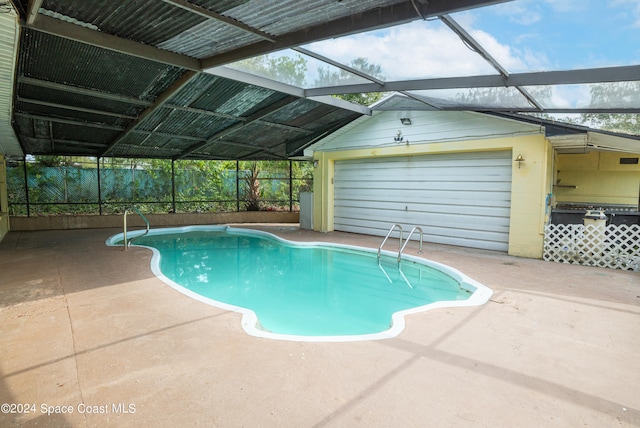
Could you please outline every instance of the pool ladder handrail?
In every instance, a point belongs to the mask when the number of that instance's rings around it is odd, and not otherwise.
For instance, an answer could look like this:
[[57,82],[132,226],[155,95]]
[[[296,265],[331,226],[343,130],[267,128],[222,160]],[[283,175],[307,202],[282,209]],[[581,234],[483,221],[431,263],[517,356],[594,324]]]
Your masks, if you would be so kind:
[[411,237],[416,230],[420,233],[420,238],[419,249],[418,254],[422,254],[423,244],[423,233],[422,228],[418,226],[414,227],[410,232],[403,245],[403,230],[401,224],[394,224],[390,229],[379,247],[377,255],[378,261],[380,260],[382,248],[390,236],[396,228],[400,230],[399,245],[397,260],[398,264],[401,262],[401,255],[408,243]]
[[411,237],[416,230],[418,230],[420,234],[419,247],[418,254],[422,254],[423,252],[423,232],[421,228],[422,227],[416,226],[410,232],[398,254],[398,263],[400,263],[401,259],[401,255],[404,250],[406,247]]
[[[137,207],[132,206],[124,210],[123,223],[123,236],[124,250],[126,250],[134,239],[144,236],[149,233],[150,228],[150,224],[147,218],[139,211]],[[131,211],[136,212],[143,220],[146,224],[146,231],[142,235],[133,237],[128,242],[127,237],[127,214]]]
[[381,252],[382,248],[390,236],[396,228],[400,230],[400,233],[398,249],[400,250],[402,246],[403,232],[402,226],[399,224],[394,224],[390,229],[383,240],[378,249],[377,256],[378,260],[380,260],[381,256]]

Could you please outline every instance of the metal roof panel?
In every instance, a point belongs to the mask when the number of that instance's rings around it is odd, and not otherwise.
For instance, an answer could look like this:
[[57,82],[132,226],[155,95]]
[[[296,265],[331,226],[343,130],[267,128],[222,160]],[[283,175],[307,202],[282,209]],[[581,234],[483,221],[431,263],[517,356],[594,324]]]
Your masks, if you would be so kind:
[[134,57],[113,51],[27,29],[23,30],[18,68],[20,75],[52,82],[134,97],[144,100],[153,100],[170,85],[186,71],[180,68],[166,65],[152,61]]

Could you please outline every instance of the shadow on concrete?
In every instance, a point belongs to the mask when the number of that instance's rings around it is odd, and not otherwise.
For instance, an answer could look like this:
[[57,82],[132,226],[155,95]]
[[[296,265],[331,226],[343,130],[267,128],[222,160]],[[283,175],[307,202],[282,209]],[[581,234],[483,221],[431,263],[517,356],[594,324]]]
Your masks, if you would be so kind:
[[37,300],[59,296],[65,293],[70,293],[155,277],[150,268],[151,251],[141,248],[133,248],[125,252],[120,248],[106,246],[105,240],[119,231],[112,229],[95,229],[89,230],[44,231],[32,232],[10,232],[0,243],[0,308]]

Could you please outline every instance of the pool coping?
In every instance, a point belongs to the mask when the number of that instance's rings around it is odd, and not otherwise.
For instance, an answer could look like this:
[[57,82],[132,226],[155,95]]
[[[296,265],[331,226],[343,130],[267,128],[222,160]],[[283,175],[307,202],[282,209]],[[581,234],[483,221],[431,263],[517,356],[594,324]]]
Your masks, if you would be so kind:
[[[405,316],[442,308],[481,306],[488,302],[493,294],[493,290],[456,269],[441,263],[407,254],[403,254],[402,259],[425,265],[445,273],[457,281],[463,289],[472,293],[467,300],[447,301],[440,301],[396,312],[392,316],[391,328],[381,332],[357,335],[323,336],[311,336],[293,335],[269,332],[256,327],[259,323],[257,316],[253,310],[208,298],[196,293],[177,283],[164,275],[160,269],[160,252],[155,248],[143,245],[131,244],[131,246],[149,249],[153,253],[150,265],[152,273],[163,282],[182,294],[202,303],[242,314],[241,325],[244,331],[251,336],[277,340],[304,342],[350,342],[387,339],[397,337],[405,328]],[[293,246],[310,247],[338,248],[377,254],[377,250],[369,248],[332,242],[302,242],[288,240],[271,233],[256,229],[238,228],[226,225],[191,225],[193,226],[172,227],[151,229],[147,235],[154,235],[166,233],[183,233],[195,231],[222,231],[236,234],[253,235],[261,235]],[[109,246],[123,246],[115,243],[123,238],[124,233],[118,233],[106,239],[105,244]],[[145,234],[144,229],[128,232],[129,237],[134,238]],[[385,250],[380,253],[389,256],[396,257],[397,253]]]

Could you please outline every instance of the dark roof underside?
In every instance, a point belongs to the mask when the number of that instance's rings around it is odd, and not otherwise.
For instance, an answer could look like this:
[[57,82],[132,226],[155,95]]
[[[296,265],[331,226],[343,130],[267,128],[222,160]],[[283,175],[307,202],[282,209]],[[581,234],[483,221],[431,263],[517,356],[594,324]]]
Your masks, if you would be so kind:
[[313,41],[414,20],[420,13],[430,16],[500,2],[505,0],[413,0],[318,0],[265,2],[257,0],[141,0],[131,1],[95,0],[14,0],[22,25],[14,100],[14,129],[25,154],[172,158],[177,159],[285,159],[300,154],[305,147],[366,113],[368,109],[327,97],[307,98],[296,87],[261,85],[208,74],[206,69],[241,59]]
[[[303,147],[328,131],[338,128],[358,117],[358,113],[256,86],[139,58],[27,29],[23,32],[18,70],[15,126],[25,153],[40,154],[198,159],[278,159],[293,156]],[[167,98],[157,102],[163,94]]]

